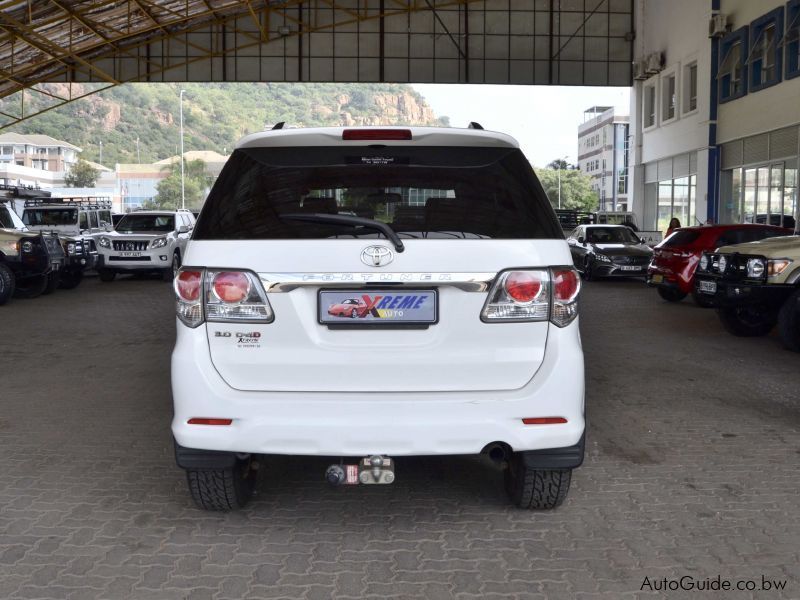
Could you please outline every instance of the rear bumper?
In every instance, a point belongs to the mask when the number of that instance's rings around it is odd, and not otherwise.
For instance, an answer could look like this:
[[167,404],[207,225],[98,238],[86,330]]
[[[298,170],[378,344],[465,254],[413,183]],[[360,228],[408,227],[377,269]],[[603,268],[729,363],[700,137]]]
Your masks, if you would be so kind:
[[693,288],[693,273],[690,275],[670,269],[658,266],[651,265],[647,270],[646,280],[647,286],[656,287],[663,287],[676,290],[686,294],[691,293]]
[[[206,334],[203,328],[191,330],[178,322],[177,342],[172,358],[172,384],[175,410],[171,429],[176,441],[182,448],[264,454],[342,456],[365,456],[371,454],[384,454],[392,456],[478,454],[491,442],[505,442],[515,451],[562,449],[540,454],[538,460],[553,463],[573,463],[584,432],[584,367],[577,320],[565,329],[550,326],[544,361],[532,379],[521,389],[504,391],[426,392],[336,392],[246,392],[233,389],[225,383],[216,371],[210,359]],[[522,419],[531,417],[564,417],[567,423],[552,425],[524,425]],[[228,426],[188,425],[190,418],[226,418],[234,421]]]

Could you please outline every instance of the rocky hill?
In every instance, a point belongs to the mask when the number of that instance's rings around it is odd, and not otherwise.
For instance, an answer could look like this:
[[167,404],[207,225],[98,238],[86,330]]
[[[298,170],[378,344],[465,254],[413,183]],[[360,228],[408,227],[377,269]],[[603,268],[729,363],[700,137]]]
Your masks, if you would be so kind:
[[[390,84],[327,84],[249,83],[233,84],[211,83],[200,84],[134,83],[111,88],[34,117],[6,131],[46,134],[71,143],[83,149],[82,158],[99,162],[102,141],[102,162],[111,167],[118,162],[137,162],[136,141],[138,137],[141,163],[155,161],[177,153],[179,142],[179,92],[184,89],[185,150],[214,150],[220,153],[229,152],[239,137],[283,121],[294,126],[351,125],[432,125],[446,123],[446,118],[438,119],[422,97],[409,86]],[[63,96],[69,94],[62,84],[47,84],[48,91]],[[47,98],[33,94],[28,103],[29,107]],[[83,91],[80,84],[73,84],[72,95],[79,95]]]

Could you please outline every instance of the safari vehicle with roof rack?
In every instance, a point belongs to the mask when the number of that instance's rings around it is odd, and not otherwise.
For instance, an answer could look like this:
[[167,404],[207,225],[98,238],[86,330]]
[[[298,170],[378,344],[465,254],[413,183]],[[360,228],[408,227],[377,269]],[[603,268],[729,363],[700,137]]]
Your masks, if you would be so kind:
[[584,453],[584,370],[578,323],[578,299],[581,283],[556,216],[531,166],[512,137],[473,126],[469,128],[328,128],[273,130],[242,138],[207,197],[175,282],[177,338],[172,358],[173,430],[177,463],[185,470],[192,499],[203,509],[226,510],[242,507],[253,493],[260,456],[274,454],[331,457],[323,477],[332,485],[386,485],[403,475],[394,468],[396,456],[484,454],[504,468],[506,490],[513,504],[524,509],[554,509],[566,499],[573,469],[581,465]]
[[66,254],[66,264],[60,275],[60,286],[69,289],[79,286],[85,271],[96,267],[98,256],[93,238],[95,234],[112,230],[111,201],[108,197],[41,197],[26,200],[22,218],[26,226],[33,231],[51,232],[59,235]]
[[20,296],[31,298],[53,291],[58,280],[58,274],[64,265],[64,253],[57,235],[27,231],[24,225],[15,212],[4,202],[0,201],[0,305],[6,304],[15,292]]
[[726,246],[702,255],[695,277],[696,292],[715,306],[721,322],[727,331],[737,336],[757,336],[766,335],[777,325],[782,342],[788,349],[800,352],[800,235],[796,232],[791,236],[774,237],[752,242]]
[[165,281],[171,281],[181,264],[187,243],[195,222],[194,216],[189,210],[179,209],[177,210],[139,210],[127,213],[119,220],[114,231],[96,237],[99,256],[98,273],[102,282],[112,282],[118,273],[160,273]]

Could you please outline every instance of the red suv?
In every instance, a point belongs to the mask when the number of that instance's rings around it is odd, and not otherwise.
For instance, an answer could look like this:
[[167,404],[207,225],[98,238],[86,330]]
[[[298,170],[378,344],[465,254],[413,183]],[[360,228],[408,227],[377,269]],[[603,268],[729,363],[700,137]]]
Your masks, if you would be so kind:
[[770,225],[756,224],[730,224],[679,228],[655,247],[652,261],[648,268],[647,279],[648,285],[656,287],[660,297],[671,302],[678,302],[691,293],[696,303],[701,306],[710,306],[707,299],[697,295],[694,290],[694,277],[697,266],[704,251],[712,251],[719,247],[759,240],[764,238],[791,235],[792,230]]

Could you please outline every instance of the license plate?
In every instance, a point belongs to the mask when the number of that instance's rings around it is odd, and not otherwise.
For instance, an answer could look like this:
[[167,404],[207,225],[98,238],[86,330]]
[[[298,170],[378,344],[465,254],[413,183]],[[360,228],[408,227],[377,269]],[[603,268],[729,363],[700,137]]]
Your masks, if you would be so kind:
[[717,289],[717,285],[715,281],[709,281],[699,280],[698,283],[698,289],[702,292],[708,294],[715,294]]
[[359,290],[319,290],[318,319],[321,324],[332,325],[345,325],[362,326],[433,324],[438,321],[438,298],[436,290],[384,289],[363,289]]
[[125,252],[119,252],[119,256],[122,257],[138,257],[142,256],[142,252],[138,252],[129,251]]
[[655,284],[659,284],[663,282],[663,275],[659,274],[653,274],[651,278],[651,282]]
[[626,271],[639,271],[644,267],[640,266],[620,266],[621,270]]

